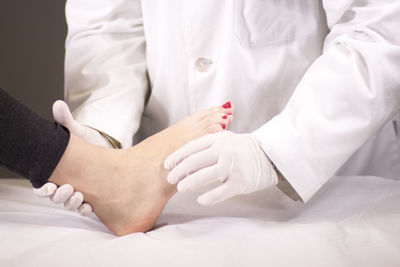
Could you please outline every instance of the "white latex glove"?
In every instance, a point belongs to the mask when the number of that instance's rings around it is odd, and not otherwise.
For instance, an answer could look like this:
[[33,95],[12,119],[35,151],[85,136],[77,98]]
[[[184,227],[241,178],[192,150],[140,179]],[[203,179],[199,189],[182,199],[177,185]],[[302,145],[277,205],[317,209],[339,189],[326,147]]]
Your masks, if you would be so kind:
[[[72,186],[68,184],[58,187],[53,183],[46,183],[40,188],[34,190],[35,194],[42,197],[49,197],[52,202],[56,204],[64,203],[65,208],[72,211],[77,210],[81,215],[86,216],[90,215],[92,211],[92,207],[87,203],[83,203],[83,194],[80,192],[75,192]],[[69,131],[87,142],[104,147],[112,147],[96,130],[83,125],[76,121],[74,119],[67,105],[64,101],[58,100],[53,105],[53,116],[56,121],[69,129]]]
[[74,119],[67,105],[64,101],[58,100],[53,104],[53,116],[56,121],[61,124],[68,128],[70,132],[79,137],[87,142],[92,144],[97,145],[108,148],[112,148],[108,141],[97,131],[89,127],[85,126],[74,120]]
[[89,216],[92,212],[92,207],[87,203],[83,203],[84,199],[82,193],[78,192],[74,192],[72,185],[67,184],[57,187],[57,185],[49,182],[37,189],[35,187],[33,190],[36,195],[42,197],[49,197],[53,203],[58,204],[64,203],[64,207],[68,210],[72,211],[77,210],[83,216]]
[[278,178],[276,171],[266,155],[260,146],[259,142],[250,134],[236,134],[228,131],[206,135],[190,142],[170,155],[164,162],[164,167],[170,172],[166,180],[172,184],[178,183],[178,192],[183,192],[196,189],[215,182],[221,183],[217,187],[199,196],[197,200],[201,205],[212,205],[232,197],[239,194],[247,194],[277,184]]

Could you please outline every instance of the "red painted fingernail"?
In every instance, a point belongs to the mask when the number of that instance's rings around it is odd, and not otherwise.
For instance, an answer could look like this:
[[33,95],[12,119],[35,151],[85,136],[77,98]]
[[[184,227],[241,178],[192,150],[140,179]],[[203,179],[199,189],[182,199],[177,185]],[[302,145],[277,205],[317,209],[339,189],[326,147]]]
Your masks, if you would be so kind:
[[226,119],[227,119],[227,115],[225,115],[221,118]]
[[226,125],[224,124],[222,124],[222,128],[225,129],[226,129]]
[[229,108],[231,108],[231,102],[229,101],[225,103],[222,107],[226,109]]
[[228,113],[228,115],[232,115],[232,113]]

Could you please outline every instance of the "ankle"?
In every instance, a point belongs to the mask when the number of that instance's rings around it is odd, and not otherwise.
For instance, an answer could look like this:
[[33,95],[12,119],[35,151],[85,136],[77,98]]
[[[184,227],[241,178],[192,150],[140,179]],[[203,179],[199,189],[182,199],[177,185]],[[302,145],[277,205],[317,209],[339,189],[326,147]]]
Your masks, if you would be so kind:
[[96,178],[96,173],[100,172],[99,168],[104,166],[103,162],[98,162],[98,158],[102,158],[105,149],[88,143],[79,138],[71,133],[68,145],[56,168],[48,180],[58,185],[67,184],[67,183],[73,185],[75,189],[79,190],[83,193],[97,184],[92,180]]

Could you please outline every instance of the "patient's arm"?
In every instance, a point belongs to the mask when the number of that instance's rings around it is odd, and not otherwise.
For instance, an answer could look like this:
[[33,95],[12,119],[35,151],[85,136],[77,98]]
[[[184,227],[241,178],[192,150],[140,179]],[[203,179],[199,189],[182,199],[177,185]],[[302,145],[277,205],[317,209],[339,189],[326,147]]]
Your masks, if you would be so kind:
[[230,119],[227,114],[233,112],[233,108],[216,107],[198,113],[184,119],[172,126],[148,138],[130,149],[113,150],[89,144],[72,134],[67,148],[61,160],[49,180],[59,185],[66,184],[72,184],[75,188],[83,193],[86,201],[92,205],[95,213],[115,234],[120,235],[150,230],[159,216],[165,205],[176,191],[175,187],[166,182],[167,171],[163,167],[163,162],[168,155],[186,143],[203,135],[223,130],[222,125],[227,125]]

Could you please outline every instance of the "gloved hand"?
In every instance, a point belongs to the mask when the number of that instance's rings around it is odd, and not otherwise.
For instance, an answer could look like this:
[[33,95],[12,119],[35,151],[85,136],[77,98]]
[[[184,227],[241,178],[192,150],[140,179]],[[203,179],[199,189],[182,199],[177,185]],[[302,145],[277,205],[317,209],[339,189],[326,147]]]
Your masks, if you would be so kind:
[[190,142],[170,155],[164,162],[164,167],[170,172],[166,180],[172,184],[178,183],[177,188],[179,192],[196,189],[214,182],[220,182],[221,184],[215,188],[199,196],[197,200],[200,204],[207,205],[212,205],[232,197],[239,194],[247,194],[277,184],[278,180],[278,176],[272,164],[260,146],[259,142],[251,134],[237,134],[227,131],[207,135]]
[[[77,210],[81,215],[86,216],[90,215],[92,211],[92,207],[87,203],[83,203],[83,195],[79,192],[74,192],[72,185],[65,185],[58,187],[53,183],[47,183],[40,188],[34,190],[35,194],[42,197],[50,197],[51,201],[56,204],[64,203],[65,208],[72,211]],[[58,100],[53,105],[53,116],[56,121],[69,129],[69,131],[87,142],[104,147],[112,147],[96,130],[83,125],[75,121],[67,105],[64,101]]]
[[92,209],[91,205],[87,203],[83,203],[83,197],[82,193],[78,192],[74,192],[73,188],[70,184],[65,184],[59,187],[55,184],[50,182],[37,189],[33,188],[34,192],[37,196],[44,197],[49,197],[53,203],[57,204],[64,203],[64,207],[68,210],[72,211],[77,210],[83,216],[88,216],[92,213]]
[[89,143],[100,146],[108,148],[112,147],[106,139],[102,137],[100,133],[94,129],[83,125],[76,121],[74,119],[67,105],[64,101],[58,100],[53,104],[53,116],[56,121],[61,124],[68,128],[70,132]]

